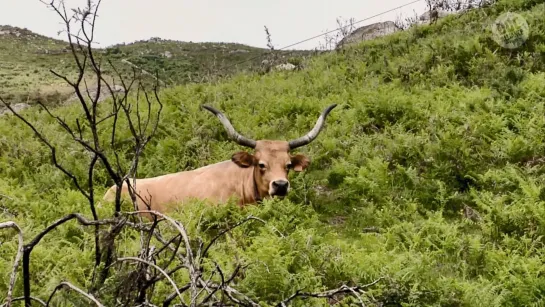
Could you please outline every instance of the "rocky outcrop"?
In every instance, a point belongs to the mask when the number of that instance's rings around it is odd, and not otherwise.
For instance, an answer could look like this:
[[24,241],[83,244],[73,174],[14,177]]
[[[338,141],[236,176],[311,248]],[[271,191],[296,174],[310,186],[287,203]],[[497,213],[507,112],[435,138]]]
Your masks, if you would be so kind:
[[[363,26],[353,31],[338,42],[336,48],[338,49],[350,45],[388,35],[403,30],[392,21],[385,21]],[[438,9],[434,9],[425,12],[418,17],[412,25],[429,24],[431,21],[439,19],[455,13],[456,12]],[[465,10],[459,10],[460,12]]]
[[20,37],[25,31],[28,32],[28,30],[24,29],[16,28],[18,27],[7,26],[1,25],[0,28],[0,35],[9,35],[17,37]]
[[386,21],[364,26],[358,28],[348,35],[343,38],[337,45],[337,48],[343,47],[354,44],[364,41],[387,35],[399,31],[394,22],[390,21]]

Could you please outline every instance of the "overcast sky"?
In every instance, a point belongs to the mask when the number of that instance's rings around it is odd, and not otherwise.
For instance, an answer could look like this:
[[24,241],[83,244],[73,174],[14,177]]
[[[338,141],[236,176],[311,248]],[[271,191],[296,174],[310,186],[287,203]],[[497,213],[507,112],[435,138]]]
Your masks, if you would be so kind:
[[[182,41],[205,42],[235,42],[258,47],[266,47],[266,38],[264,26],[268,27],[274,45],[277,49],[337,28],[336,18],[347,20],[351,18],[359,21],[414,1],[408,0],[230,0],[102,0],[97,21],[96,42],[100,43],[100,47],[105,47],[113,44],[157,37]],[[63,29],[58,16],[38,0],[0,0],[0,25],[10,25],[28,29],[40,34],[65,40],[64,35],[58,37],[57,32]],[[425,12],[425,1],[421,1],[379,16],[373,17],[354,26],[358,27],[377,22],[390,20],[395,21],[397,16],[408,16]],[[288,49],[312,49],[324,43],[324,38],[320,37]],[[87,0],[66,0],[67,8],[83,7]]]

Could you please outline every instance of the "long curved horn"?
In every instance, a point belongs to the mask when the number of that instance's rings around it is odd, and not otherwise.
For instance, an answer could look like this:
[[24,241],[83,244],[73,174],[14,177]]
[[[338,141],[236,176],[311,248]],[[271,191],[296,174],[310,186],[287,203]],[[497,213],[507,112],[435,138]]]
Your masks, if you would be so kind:
[[294,149],[308,144],[314,140],[318,135],[324,126],[325,120],[330,111],[338,105],[336,104],[332,104],[325,109],[321,114],[312,130],[305,135],[297,139],[289,141],[289,145],[290,149]]
[[256,144],[256,140],[249,139],[239,134],[234,128],[228,119],[223,113],[216,109],[210,106],[202,105],[202,107],[211,112],[218,118],[224,127],[229,137],[240,145],[252,148],[255,148]]

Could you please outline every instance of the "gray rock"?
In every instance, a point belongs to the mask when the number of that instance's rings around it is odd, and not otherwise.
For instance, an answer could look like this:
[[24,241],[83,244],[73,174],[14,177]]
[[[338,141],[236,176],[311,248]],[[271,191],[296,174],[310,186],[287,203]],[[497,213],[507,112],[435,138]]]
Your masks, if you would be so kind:
[[360,42],[373,39],[379,37],[388,35],[393,33],[399,31],[394,22],[390,21],[386,21],[364,26],[358,28],[348,35],[343,38],[337,45],[337,48],[359,43]]

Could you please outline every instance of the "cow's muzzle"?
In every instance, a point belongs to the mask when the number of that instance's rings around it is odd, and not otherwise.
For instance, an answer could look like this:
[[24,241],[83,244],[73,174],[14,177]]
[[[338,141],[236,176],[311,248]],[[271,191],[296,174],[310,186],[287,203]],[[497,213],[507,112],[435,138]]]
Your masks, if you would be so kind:
[[277,180],[272,182],[272,190],[270,194],[273,196],[286,196],[289,190],[289,182],[286,180]]

